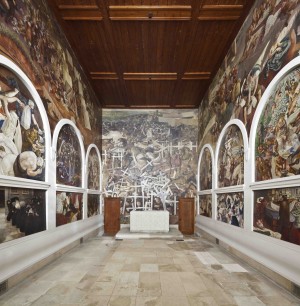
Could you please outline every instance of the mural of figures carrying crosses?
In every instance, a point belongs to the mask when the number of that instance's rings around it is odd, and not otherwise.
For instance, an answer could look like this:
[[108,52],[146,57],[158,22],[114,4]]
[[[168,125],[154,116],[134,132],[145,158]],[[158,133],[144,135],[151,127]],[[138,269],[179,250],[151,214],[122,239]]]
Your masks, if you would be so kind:
[[31,95],[21,80],[11,71],[4,66],[0,66],[0,175],[12,176],[30,179],[40,180],[44,180],[45,137],[44,136],[43,125],[39,111],[35,102]]

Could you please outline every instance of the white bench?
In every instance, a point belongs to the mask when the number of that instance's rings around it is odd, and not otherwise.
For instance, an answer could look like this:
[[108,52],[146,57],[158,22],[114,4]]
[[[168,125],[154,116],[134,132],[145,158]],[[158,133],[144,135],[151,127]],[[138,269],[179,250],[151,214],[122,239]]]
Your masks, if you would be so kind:
[[167,211],[152,211],[154,210],[138,211],[134,210],[130,212],[130,232],[169,232],[169,212]]

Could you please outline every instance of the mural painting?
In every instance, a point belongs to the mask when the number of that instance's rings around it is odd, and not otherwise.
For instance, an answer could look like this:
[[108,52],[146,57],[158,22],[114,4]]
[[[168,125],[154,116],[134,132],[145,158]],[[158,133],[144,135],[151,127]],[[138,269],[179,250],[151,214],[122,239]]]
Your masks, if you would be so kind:
[[0,6],[0,47],[1,53],[9,55],[31,80],[38,91],[49,117],[50,126],[53,131],[57,122],[62,118],[66,118],[74,121],[84,137],[84,141],[88,144],[93,142],[100,145],[101,117],[101,110],[85,76],[56,21],[52,19],[52,14],[49,10],[45,0],[15,0],[11,1],[1,1]]
[[75,130],[71,125],[65,124],[60,130],[57,142],[56,173],[56,180],[58,184],[62,184],[72,186],[81,187],[82,180],[81,173],[82,165],[80,144]]
[[206,195],[199,195],[200,211],[200,215],[212,218],[212,195],[210,194]]
[[200,164],[200,190],[205,190],[212,189],[212,159],[211,154],[208,148],[205,148],[203,152]]
[[83,203],[82,198],[83,200],[82,194],[78,193],[64,192],[57,192],[56,195],[56,226],[60,226],[66,224],[77,221],[82,219],[82,209]]
[[263,93],[276,74],[290,61],[298,55],[300,50],[300,4],[298,0],[281,1],[259,0],[251,11],[239,33],[232,45],[223,63],[209,89],[208,93],[200,105],[199,113],[201,114],[201,120],[199,123],[199,140],[200,146],[208,142],[214,147],[216,144],[218,136],[228,121],[232,119],[240,119],[245,125],[248,133],[249,133],[255,111]]
[[298,67],[291,72],[279,82],[270,96],[260,118],[257,131],[256,142],[256,180],[259,181],[296,175],[300,174],[300,94],[300,68]]
[[45,137],[44,136],[43,125],[39,111],[35,102],[31,95],[21,80],[11,71],[5,67],[0,65],[0,175],[19,177],[23,178],[39,180],[44,180]]
[[177,214],[178,197],[195,196],[197,189],[195,168],[196,170],[198,157],[197,152],[197,110],[166,110],[128,111],[106,110],[103,113],[103,120],[102,159],[104,167],[104,186],[106,196],[119,196],[122,201],[121,205],[122,223],[128,223],[130,211],[136,209],[143,210],[147,209],[160,210],[168,210],[171,216],[171,222],[176,222],[176,217],[172,217]]
[[88,189],[99,190],[100,188],[100,169],[99,158],[97,152],[95,148],[92,148],[90,151],[88,159],[88,175],[87,173],[88,181]]
[[283,188],[254,191],[254,206],[253,227],[253,231],[272,237],[300,245],[300,187],[295,187],[291,188]]
[[220,145],[220,149],[218,159],[218,187],[225,187],[237,185],[240,185],[244,183],[244,144],[242,134],[238,126],[236,125],[230,125],[227,129],[223,138]]
[[87,216],[90,217],[100,214],[100,195],[94,194],[88,194],[87,207]]
[[229,193],[219,194],[217,196],[217,220],[226,223],[243,228],[244,226],[244,193],[242,192],[237,192],[233,193]]
[[0,243],[16,239],[36,233],[46,230],[45,196],[45,191],[32,189],[2,187],[0,190],[1,205],[0,206]]

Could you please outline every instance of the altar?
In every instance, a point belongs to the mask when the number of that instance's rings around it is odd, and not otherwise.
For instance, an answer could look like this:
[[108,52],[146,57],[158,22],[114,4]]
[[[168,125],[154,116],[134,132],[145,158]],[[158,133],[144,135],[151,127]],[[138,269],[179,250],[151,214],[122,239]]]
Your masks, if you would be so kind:
[[169,232],[169,212],[167,211],[155,211],[153,210],[139,211],[134,210],[130,212],[130,232]]

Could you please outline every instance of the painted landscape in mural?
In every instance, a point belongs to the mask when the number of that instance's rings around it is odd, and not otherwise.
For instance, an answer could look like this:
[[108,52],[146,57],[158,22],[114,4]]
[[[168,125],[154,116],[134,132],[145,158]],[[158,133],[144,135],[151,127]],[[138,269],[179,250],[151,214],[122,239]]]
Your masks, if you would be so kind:
[[300,187],[295,187],[291,188],[284,188],[254,191],[254,201],[253,231],[272,237],[300,245]]
[[199,143],[203,145],[208,142],[214,147],[217,141],[218,136],[225,125],[231,119],[240,119],[245,125],[249,134],[253,116],[263,93],[276,74],[290,61],[298,55],[300,50],[300,4],[298,0],[280,1],[273,1],[257,1],[255,6],[250,13],[237,37],[234,41],[223,63],[210,87],[208,94],[201,104],[199,111],[201,114],[201,121],[199,121]]
[[94,194],[88,194],[87,209],[87,216],[90,217],[100,214],[100,195]]
[[39,180],[44,180],[45,137],[44,136],[43,125],[37,105],[25,86],[19,78],[11,71],[5,67],[0,65],[0,175],[13,176],[23,178]]
[[53,131],[57,122],[63,118],[71,119],[76,122],[76,125],[84,136],[84,141],[88,144],[93,142],[99,144],[100,140],[99,131],[101,131],[101,110],[97,105],[97,101],[92,91],[88,86],[87,80],[75,58],[75,57],[64,36],[54,20],[51,20],[52,13],[48,10],[45,0],[15,0],[11,1],[1,1],[0,6],[0,47],[1,53],[8,54],[30,79],[38,90],[48,114],[50,126]]
[[64,124],[60,131],[57,142],[56,161],[56,180],[58,184],[62,184],[72,186],[81,187],[82,180],[81,173],[82,165],[80,144],[75,130],[72,125]]
[[300,141],[299,137],[300,125],[300,68],[296,68],[281,80],[274,89],[267,102],[260,119],[256,136],[256,180],[258,181],[290,176],[300,174]]
[[0,206],[0,243],[6,242],[12,240],[26,236],[46,230],[45,196],[45,191],[30,189],[13,188],[7,187],[2,187],[0,190],[1,205]]
[[57,192],[56,195],[56,226],[59,226],[73,222],[75,222],[82,219],[82,208],[83,204],[82,199],[82,194],[78,193],[64,192]]
[[210,194],[207,195],[201,195],[200,194],[199,199],[200,215],[212,218],[212,195]]
[[92,148],[90,151],[88,159],[88,170],[87,168],[88,174],[87,173],[88,182],[88,189],[99,190],[100,188],[100,168],[99,157],[95,148]]
[[229,193],[219,194],[217,196],[217,220],[226,223],[231,224],[231,225],[243,228],[244,226],[244,193],[242,192],[237,192],[233,193]]
[[205,190],[212,189],[212,159],[211,154],[208,148],[205,148],[203,152],[200,164],[200,190]]
[[198,159],[197,148],[197,125],[198,119],[196,110],[168,110],[128,111],[106,110],[103,113],[103,144],[102,159],[104,167],[104,189],[106,196],[119,196],[122,200],[121,206],[122,222],[127,223],[130,211],[136,209],[145,209],[168,210],[172,216],[177,214],[178,197],[192,196],[196,195],[196,172]]
[[237,185],[240,185],[244,183],[244,144],[242,134],[238,126],[236,125],[232,125],[227,128],[223,138],[221,142],[220,147],[218,159],[218,187],[225,187]]

